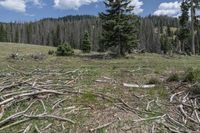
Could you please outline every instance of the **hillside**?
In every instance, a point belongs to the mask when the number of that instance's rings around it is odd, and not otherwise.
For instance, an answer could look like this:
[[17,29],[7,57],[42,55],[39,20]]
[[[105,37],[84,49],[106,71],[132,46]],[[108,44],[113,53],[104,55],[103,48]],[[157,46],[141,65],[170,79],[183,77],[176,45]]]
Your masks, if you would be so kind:
[[[22,43],[36,44],[40,45],[57,46],[64,42],[68,42],[73,48],[80,49],[82,43],[84,31],[88,31],[90,35],[90,39],[92,43],[92,51],[104,51],[105,49],[100,41],[102,33],[101,21],[98,17],[85,15],[87,16],[69,16],[58,18],[51,18],[43,19],[39,21],[27,23],[4,23],[0,24],[0,41]],[[171,27],[172,31],[178,27],[179,27],[178,19],[164,16],[147,16],[149,17],[139,18],[140,22],[140,26],[138,26],[139,45],[138,46],[139,49],[144,49],[148,52],[160,53],[162,51],[161,47],[160,36],[166,27]],[[196,38],[197,44],[200,44],[198,38]],[[176,45],[178,40],[174,40]],[[197,34],[200,34],[199,30]],[[177,47],[175,44],[173,47]],[[174,35],[177,33],[173,33]],[[156,33],[155,31],[156,28]]]
[[[186,86],[178,79],[172,82],[167,80],[170,75],[177,74],[181,76],[191,67],[200,68],[200,62],[199,57],[191,57],[177,56],[171,57],[154,54],[133,54],[127,59],[98,60],[79,56],[65,57],[59,57],[48,54],[49,49],[54,50],[53,47],[42,46],[23,44],[18,44],[0,43],[0,47],[1,51],[0,56],[0,98],[1,96],[0,105],[1,109],[0,128],[1,133],[19,132],[25,131],[30,132],[90,132],[123,132],[127,131],[132,132],[151,132],[152,128],[158,129],[162,132],[170,130],[165,127],[165,123],[169,126],[171,130],[178,126],[168,123],[169,119],[166,115],[181,123],[183,122],[173,115],[175,110],[180,113],[177,108],[180,104],[174,100],[183,97],[187,94],[187,88],[192,84],[188,82]],[[36,55],[41,52],[45,57],[39,60],[32,58],[32,55]],[[141,88],[147,84],[152,84],[156,86],[149,88]],[[12,53],[18,53],[18,58],[10,58]],[[128,87],[125,83],[129,85],[138,85],[141,87]],[[181,92],[183,92],[179,95],[175,96],[173,101],[172,95]],[[191,128],[182,127],[181,130],[190,130]],[[172,98],[172,102],[170,102],[169,98]],[[1,112],[4,108],[4,113]]]

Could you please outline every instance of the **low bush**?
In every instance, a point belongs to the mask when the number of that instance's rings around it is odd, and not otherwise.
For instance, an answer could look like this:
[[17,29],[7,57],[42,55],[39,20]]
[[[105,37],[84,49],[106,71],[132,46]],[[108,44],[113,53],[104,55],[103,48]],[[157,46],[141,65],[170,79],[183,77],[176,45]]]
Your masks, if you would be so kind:
[[167,80],[167,82],[176,82],[180,81],[180,77],[179,77],[178,73],[174,73],[170,74],[170,75]]
[[200,69],[189,68],[185,73],[184,80],[182,81],[187,82],[196,82],[200,81]]
[[66,43],[63,44],[58,46],[56,53],[57,56],[70,56],[74,54],[74,51],[70,45]]
[[52,55],[56,52],[53,50],[49,50],[48,53],[50,55]]

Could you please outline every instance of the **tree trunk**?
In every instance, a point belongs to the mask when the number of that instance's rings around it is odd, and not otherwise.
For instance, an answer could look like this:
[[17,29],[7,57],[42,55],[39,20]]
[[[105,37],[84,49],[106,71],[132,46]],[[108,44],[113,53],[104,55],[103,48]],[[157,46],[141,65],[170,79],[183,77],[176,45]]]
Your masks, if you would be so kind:
[[192,54],[195,55],[195,38],[194,25],[194,19],[195,11],[193,3],[193,0],[191,0],[191,30],[192,34],[191,32],[192,36]]

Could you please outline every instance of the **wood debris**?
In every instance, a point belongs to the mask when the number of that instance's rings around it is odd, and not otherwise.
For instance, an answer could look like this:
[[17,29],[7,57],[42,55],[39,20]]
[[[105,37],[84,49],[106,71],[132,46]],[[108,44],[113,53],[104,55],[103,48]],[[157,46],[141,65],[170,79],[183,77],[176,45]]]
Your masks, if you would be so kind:
[[151,84],[153,85],[143,85],[133,84],[123,83],[124,88],[125,87],[132,88],[153,88],[157,85]]

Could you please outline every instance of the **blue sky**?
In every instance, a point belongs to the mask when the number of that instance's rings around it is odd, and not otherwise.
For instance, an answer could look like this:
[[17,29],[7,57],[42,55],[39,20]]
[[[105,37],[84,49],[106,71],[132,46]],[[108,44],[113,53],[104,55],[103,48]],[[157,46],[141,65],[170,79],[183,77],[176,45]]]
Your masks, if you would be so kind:
[[[55,17],[60,17],[68,15],[98,15],[98,12],[104,11],[105,9],[103,2],[103,0],[0,0],[0,21],[3,22],[17,21],[18,22],[31,21],[38,20],[43,18],[52,17],[57,18]],[[134,5],[135,7],[134,13],[141,16],[145,16],[150,14],[157,15],[166,15],[175,17],[179,15],[180,13],[180,4],[181,3],[176,0],[132,0],[131,5]]]

